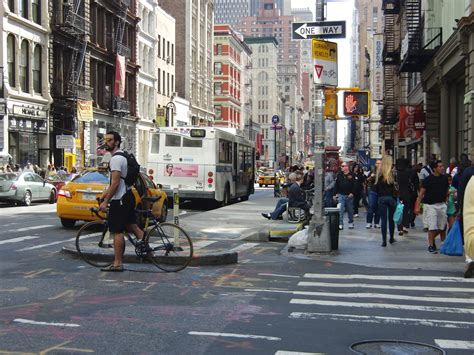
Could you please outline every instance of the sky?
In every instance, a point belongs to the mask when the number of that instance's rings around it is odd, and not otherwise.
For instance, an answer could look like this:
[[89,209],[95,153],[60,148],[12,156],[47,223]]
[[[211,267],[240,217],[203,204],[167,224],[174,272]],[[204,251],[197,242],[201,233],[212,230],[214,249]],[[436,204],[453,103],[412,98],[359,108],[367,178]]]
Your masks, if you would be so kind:
[[[346,38],[342,39],[331,39],[331,41],[338,43],[338,87],[350,87],[350,74],[352,69],[350,59],[350,38],[352,34],[352,18],[354,6],[354,0],[328,0],[327,9],[327,21],[346,21]],[[314,15],[315,0],[292,0],[292,8],[310,8]],[[342,145],[344,137],[344,130],[347,126],[347,122],[341,120],[338,124],[338,145]],[[339,116],[343,116],[342,111],[342,102],[339,100]],[[341,98],[342,94],[339,95]]]

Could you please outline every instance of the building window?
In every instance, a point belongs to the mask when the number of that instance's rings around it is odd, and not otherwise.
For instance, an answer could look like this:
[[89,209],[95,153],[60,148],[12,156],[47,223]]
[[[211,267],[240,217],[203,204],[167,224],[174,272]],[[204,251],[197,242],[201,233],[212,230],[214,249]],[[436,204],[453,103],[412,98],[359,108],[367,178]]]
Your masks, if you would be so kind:
[[214,106],[215,115],[215,119],[217,120],[221,120],[222,116],[222,107],[219,105],[215,105],[217,106]]
[[34,52],[33,73],[33,88],[36,93],[41,93],[42,82],[41,79],[41,65],[42,53],[42,49],[40,45],[36,45]]
[[8,5],[11,12],[14,12],[15,10],[14,6],[15,4],[15,0],[8,0]]
[[219,62],[215,62],[214,65],[214,74],[219,75],[223,74],[222,73],[222,63]]
[[219,55],[222,55],[222,46],[221,44],[217,44],[216,47],[216,51],[217,53],[215,54]]
[[215,83],[214,84],[214,95],[221,95],[221,83],[219,82]]
[[29,62],[28,58],[29,46],[27,40],[23,40],[21,47],[20,57],[19,74],[20,87],[23,92],[29,92],[29,75],[28,77],[29,69]]
[[10,87],[14,87],[16,86],[15,81],[15,72],[16,64],[15,55],[16,51],[15,48],[15,40],[14,36],[10,34],[7,39],[7,58],[8,74],[8,78]]
[[19,0],[18,5],[18,13],[20,16],[25,18],[28,19],[28,0]]
[[40,24],[41,24],[41,0],[32,0],[32,19],[35,23]]

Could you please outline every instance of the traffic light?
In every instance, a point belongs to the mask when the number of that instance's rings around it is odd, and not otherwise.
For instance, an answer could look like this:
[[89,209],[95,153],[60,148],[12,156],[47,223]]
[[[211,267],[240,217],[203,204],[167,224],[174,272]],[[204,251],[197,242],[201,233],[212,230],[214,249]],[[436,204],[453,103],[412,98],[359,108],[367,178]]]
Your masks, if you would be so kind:
[[325,89],[324,91],[325,99],[324,114],[325,118],[336,118],[337,114],[337,95],[335,90],[333,89]]
[[343,95],[344,110],[343,111],[345,116],[366,116],[370,115],[370,95],[369,91],[345,91]]

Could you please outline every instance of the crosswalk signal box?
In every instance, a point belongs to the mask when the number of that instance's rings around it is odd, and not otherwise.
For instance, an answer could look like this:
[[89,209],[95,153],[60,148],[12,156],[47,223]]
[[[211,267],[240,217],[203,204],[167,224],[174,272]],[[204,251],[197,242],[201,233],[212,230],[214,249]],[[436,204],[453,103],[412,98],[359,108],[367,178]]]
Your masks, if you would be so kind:
[[345,91],[343,94],[343,101],[344,109],[343,111],[345,116],[366,116],[370,115],[370,91]]

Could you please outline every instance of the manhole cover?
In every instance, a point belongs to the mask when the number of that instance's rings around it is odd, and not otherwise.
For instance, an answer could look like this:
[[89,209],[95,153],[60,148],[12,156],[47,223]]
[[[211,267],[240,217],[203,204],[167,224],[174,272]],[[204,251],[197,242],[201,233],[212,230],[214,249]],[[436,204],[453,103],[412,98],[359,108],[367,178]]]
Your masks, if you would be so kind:
[[403,355],[407,354],[412,355],[416,354],[417,355],[443,355],[445,354],[444,350],[434,346],[426,344],[406,341],[390,340],[370,340],[352,344],[350,349],[359,354],[374,355]]

